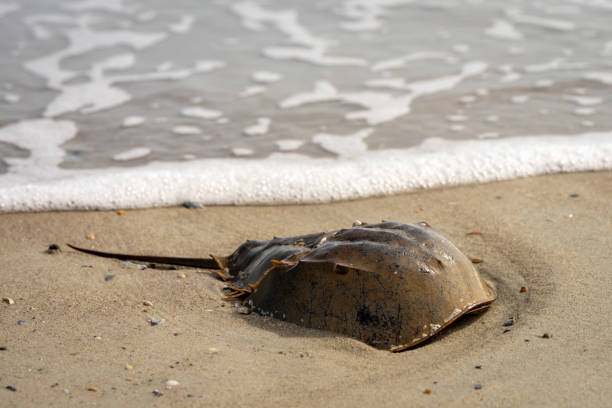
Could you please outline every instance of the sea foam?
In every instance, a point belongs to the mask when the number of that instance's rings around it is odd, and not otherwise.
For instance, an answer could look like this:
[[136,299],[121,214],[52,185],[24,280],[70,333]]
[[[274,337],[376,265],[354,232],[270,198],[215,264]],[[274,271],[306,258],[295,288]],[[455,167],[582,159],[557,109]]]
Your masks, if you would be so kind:
[[[186,201],[193,201],[208,205],[235,204],[275,204],[324,202],[393,194],[440,186],[492,181],[550,173],[612,169],[612,131],[565,135],[532,136],[487,140],[450,141],[439,138],[430,138],[414,148],[377,150],[356,149],[348,158],[312,158],[292,153],[275,153],[264,159],[225,158],[179,162],[152,162],[140,167],[93,170],[70,170],[58,168],[59,158],[48,145],[36,149],[41,129],[52,130],[54,143],[60,144],[74,136],[75,128],[71,122],[43,119],[23,122],[0,129],[0,139],[32,150],[29,158],[13,159],[9,174],[1,175],[0,194],[0,211],[140,208],[178,205]],[[333,151],[335,140],[328,135],[318,141]],[[355,139],[364,140],[370,132],[366,130],[355,135]],[[42,176],[41,167],[47,169],[50,176]]]

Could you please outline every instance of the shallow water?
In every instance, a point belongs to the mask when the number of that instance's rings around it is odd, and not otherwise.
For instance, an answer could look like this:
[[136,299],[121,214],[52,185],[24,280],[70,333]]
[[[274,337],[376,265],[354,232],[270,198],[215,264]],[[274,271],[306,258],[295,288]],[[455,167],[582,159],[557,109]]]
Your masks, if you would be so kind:
[[0,54],[2,58],[0,88],[0,211],[51,209],[139,207],[173,205],[189,199],[207,204],[323,201],[395,193],[423,187],[502,179],[551,172],[612,168],[612,0],[519,1],[467,1],[354,0],[309,2],[297,1],[108,1],[89,0],[54,2],[36,1],[0,2]]

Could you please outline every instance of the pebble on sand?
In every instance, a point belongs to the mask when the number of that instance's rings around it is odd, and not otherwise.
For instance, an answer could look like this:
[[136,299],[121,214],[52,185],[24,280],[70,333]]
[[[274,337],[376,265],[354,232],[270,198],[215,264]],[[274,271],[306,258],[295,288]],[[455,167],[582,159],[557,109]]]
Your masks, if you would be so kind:
[[189,201],[182,203],[183,207],[184,207],[188,209],[200,209],[204,207],[201,204]]
[[238,313],[247,315],[251,313],[251,309],[245,306],[238,306],[236,310],[237,310]]
[[165,383],[165,387],[168,388],[169,388],[180,385],[178,384],[180,383],[176,380],[167,380]]
[[99,390],[99,388],[97,387],[88,387],[87,390],[93,392],[98,392]]
[[18,390],[14,387],[10,385],[7,385],[5,388],[10,391],[15,392]]
[[45,252],[45,253],[50,254],[54,254],[60,251],[60,249],[59,245],[55,244],[51,244]]
[[165,320],[164,318],[152,318],[150,321],[151,326],[155,326],[160,324],[166,321]]
[[545,339],[549,339],[552,338],[552,334],[548,333],[544,333],[541,337]]
[[15,302],[12,298],[8,297],[3,297],[2,300],[6,303],[10,305],[16,304],[15,303]]
[[528,292],[528,287],[524,285],[525,286],[521,286],[520,291],[520,293],[523,293]]
[[129,370],[128,371],[133,369],[133,366],[129,364],[126,363],[125,366],[125,370]]
[[431,390],[428,388],[427,388],[422,392],[425,394],[431,394]]
[[110,274],[106,275],[104,279],[105,281],[109,281],[113,279],[116,276],[113,274]]
[[23,325],[27,323],[26,320],[18,320],[17,323],[19,325]]
[[147,265],[136,263],[128,261],[124,261],[119,264],[123,267],[136,267],[142,270],[147,269]]
[[475,384],[474,387],[475,390],[479,390],[482,389],[482,384],[478,383],[479,384]]
[[152,302],[151,302],[147,300],[145,300],[144,302],[143,300],[143,305],[146,306],[153,306]]

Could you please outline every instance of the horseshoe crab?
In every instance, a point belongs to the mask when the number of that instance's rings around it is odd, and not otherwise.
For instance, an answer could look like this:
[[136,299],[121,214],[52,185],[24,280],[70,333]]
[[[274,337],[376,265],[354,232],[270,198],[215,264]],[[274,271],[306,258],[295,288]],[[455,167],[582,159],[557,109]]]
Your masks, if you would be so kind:
[[178,258],[107,253],[70,246],[74,249],[95,255],[120,259],[180,265],[210,269],[228,284],[225,299],[241,299],[245,306],[261,315],[270,316],[303,326],[336,332],[358,339],[377,348],[398,351],[413,347],[432,337],[463,315],[487,308],[497,297],[495,290],[486,284],[472,264],[452,243],[433,230],[427,223],[407,224],[383,222],[376,224],[363,224],[343,229],[265,241],[247,240],[228,257],[194,258]]

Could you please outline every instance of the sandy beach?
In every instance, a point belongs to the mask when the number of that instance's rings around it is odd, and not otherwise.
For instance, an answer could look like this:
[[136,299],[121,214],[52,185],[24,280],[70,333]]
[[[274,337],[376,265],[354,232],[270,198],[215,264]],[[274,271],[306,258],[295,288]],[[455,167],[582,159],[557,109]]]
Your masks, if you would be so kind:
[[[503,182],[421,191],[402,195],[320,205],[178,208],[125,211],[24,213],[0,214],[0,295],[15,302],[0,301],[0,407],[49,406],[229,406],[378,406],[608,406],[612,400],[612,332],[610,290],[612,286],[612,172],[551,175]],[[223,283],[205,271],[189,268],[174,270],[146,269],[122,265],[120,261],[92,257],[67,248],[66,243],[107,251],[198,257],[229,254],[245,239],[266,239],[346,227],[357,219],[368,222],[387,220],[410,222],[425,220],[454,243],[469,257],[484,259],[476,268],[499,292],[499,298],[486,313],[465,318],[422,347],[396,354],[377,350],[356,340],[251,314],[240,315],[232,303],[221,301]],[[60,253],[44,253],[51,243],[61,245]],[[151,318],[164,318],[165,322],[151,327]],[[166,388],[167,380],[175,380],[179,384]],[[483,235],[466,235],[475,229]],[[514,326],[502,325],[513,318]]]

